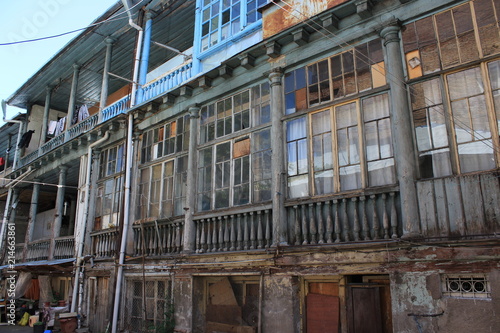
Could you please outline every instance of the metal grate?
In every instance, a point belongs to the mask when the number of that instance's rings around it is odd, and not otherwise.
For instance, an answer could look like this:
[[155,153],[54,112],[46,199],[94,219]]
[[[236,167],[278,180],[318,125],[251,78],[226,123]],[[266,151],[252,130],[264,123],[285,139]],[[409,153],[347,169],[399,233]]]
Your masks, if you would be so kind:
[[482,275],[444,275],[443,278],[443,295],[452,297],[475,298],[491,298],[491,293],[490,284],[486,276]]
[[165,328],[170,325],[172,315],[171,294],[171,285],[169,280],[165,278],[158,278],[156,279],[146,278],[146,280],[140,279],[127,279],[127,293],[124,304],[124,319],[125,329],[131,332],[170,332]]

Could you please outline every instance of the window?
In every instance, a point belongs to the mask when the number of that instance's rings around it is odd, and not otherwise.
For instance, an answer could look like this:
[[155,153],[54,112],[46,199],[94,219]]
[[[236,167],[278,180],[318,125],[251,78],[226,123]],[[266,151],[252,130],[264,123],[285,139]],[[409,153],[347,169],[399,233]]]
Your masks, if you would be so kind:
[[176,120],[169,122],[162,126],[149,131],[145,132],[142,138],[141,155],[141,163],[145,163],[163,157],[188,150],[189,142],[189,115],[177,118]]
[[463,298],[491,298],[491,292],[489,280],[487,279],[485,275],[477,274],[473,275],[444,275],[442,278],[442,285],[443,295],[445,296]]
[[285,74],[284,88],[285,92],[285,114],[290,114],[307,109],[307,107],[326,103],[385,85],[386,83],[382,44],[379,38],[366,43],[362,44],[350,50],[301,68],[296,69]]
[[124,143],[120,145],[104,150],[100,153],[99,166],[99,180],[97,185],[96,198],[96,202],[94,230],[103,229],[118,225],[120,220],[120,215],[122,203],[124,161]]
[[186,193],[187,157],[186,155],[147,167],[141,169],[138,193],[137,219],[159,218],[159,219],[182,215],[185,214],[183,210]]
[[172,311],[170,307],[171,302],[170,291],[171,285],[169,280],[165,279],[153,279],[149,278],[144,281],[143,279],[127,279],[126,296],[123,303],[125,308],[123,321],[125,324],[125,329],[134,332],[141,332],[149,330],[156,326],[168,325],[172,320]]
[[496,46],[500,41],[498,22],[500,9],[495,0],[475,0],[408,24],[403,28],[403,43],[407,66],[410,79],[415,78],[492,55],[499,52]]
[[215,45],[228,39],[242,31],[247,26],[261,19],[261,15],[256,9],[267,2],[266,0],[202,0],[201,35],[201,51],[204,51]]
[[[364,187],[394,184],[396,180],[392,144],[392,137],[390,124],[388,94],[381,94],[359,100],[337,105],[325,110],[311,113],[306,116],[287,121],[288,190],[288,196],[291,198],[308,196],[310,189],[316,195],[359,189]],[[309,189],[309,180],[310,176],[313,188]],[[307,131],[307,121],[311,130]],[[310,155],[312,163],[308,165]]]
[[[271,184],[271,177],[270,168],[271,162],[270,139],[270,130],[266,129],[247,136],[199,150],[198,169],[198,211],[203,211],[247,204],[251,202],[260,202],[271,200],[270,188]],[[250,172],[250,165],[255,168]]]
[[[413,84],[411,90],[414,126],[419,156],[420,174],[422,178],[447,176],[452,174],[452,163],[455,163],[457,172],[464,173],[493,169],[496,167],[495,156],[496,143],[493,139],[493,134],[497,131],[499,111],[497,99],[500,76],[500,60],[484,64],[484,69],[488,71],[489,84],[479,66],[444,75],[443,81],[438,78]],[[445,91],[450,109],[448,114],[445,110],[441,91]],[[490,91],[493,99],[493,103],[488,103],[488,98]],[[447,132],[447,124],[451,132]]]

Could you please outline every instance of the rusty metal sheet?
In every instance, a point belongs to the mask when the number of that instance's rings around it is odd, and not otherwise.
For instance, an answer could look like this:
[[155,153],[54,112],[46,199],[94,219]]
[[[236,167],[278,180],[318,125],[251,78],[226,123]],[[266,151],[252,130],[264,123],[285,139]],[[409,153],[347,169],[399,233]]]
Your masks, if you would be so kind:
[[278,2],[263,13],[263,30],[264,38],[272,36],[305,20],[326,10],[348,1],[349,0],[288,0]]

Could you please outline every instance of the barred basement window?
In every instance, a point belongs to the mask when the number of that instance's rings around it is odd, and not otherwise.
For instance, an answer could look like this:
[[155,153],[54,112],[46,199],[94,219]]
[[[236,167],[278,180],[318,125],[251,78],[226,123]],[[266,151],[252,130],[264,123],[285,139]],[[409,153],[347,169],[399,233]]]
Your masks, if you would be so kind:
[[484,275],[444,275],[442,281],[443,291],[443,295],[451,297],[476,298],[491,298],[491,294],[490,283]]

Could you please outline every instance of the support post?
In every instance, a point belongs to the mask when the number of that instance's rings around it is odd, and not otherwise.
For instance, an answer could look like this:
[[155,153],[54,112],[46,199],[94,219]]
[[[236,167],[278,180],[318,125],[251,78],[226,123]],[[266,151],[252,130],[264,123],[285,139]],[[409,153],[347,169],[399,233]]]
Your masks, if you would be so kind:
[[70,129],[73,124],[74,113],[76,105],[76,98],[78,86],[79,73],[80,67],[78,64],[73,64],[73,74],[72,83],[69,102],[68,106],[68,110],[66,122],[66,132]]
[[[100,110],[103,110],[107,105],[107,101],[109,85],[109,72],[111,69],[112,49],[115,39],[111,37],[105,38],[106,48],[105,62],[104,65],[102,82],[100,100]],[[102,119],[99,119],[99,123],[101,123]],[[101,118],[102,116],[100,113],[99,117]]]
[[286,181],[283,144],[283,131],[281,119],[284,113],[284,108],[283,95],[284,95],[282,82],[283,78],[283,73],[281,68],[276,68],[268,76],[270,82],[271,98],[271,120],[272,124],[271,129],[272,164],[272,208],[273,236],[273,246],[284,245],[288,245],[286,214],[284,204],[286,189]]
[[196,229],[194,224],[193,217],[195,211],[196,195],[196,178],[197,162],[196,155],[197,151],[196,148],[198,137],[198,130],[199,114],[200,108],[197,106],[193,106],[189,108],[190,121],[189,146],[188,156],[187,179],[186,200],[185,215],[183,248],[185,253],[191,253],[195,251],[196,241]]
[[380,35],[384,41],[387,63],[386,67],[387,71],[387,77],[391,92],[390,94],[393,141],[397,170],[397,174],[400,190],[401,205],[403,228],[403,237],[412,238],[420,236],[420,229],[416,185],[417,169],[415,149],[412,133],[411,111],[409,107],[407,88],[405,81],[399,33],[401,29],[397,21],[382,29]]
[[54,216],[54,221],[52,230],[53,232],[53,236],[51,240],[51,243],[49,256],[49,260],[52,260],[54,258],[55,242],[55,238],[60,237],[60,231],[62,222],[64,206],[64,200],[66,180],[67,173],[68,167],[63,165],[59,167],[59,178],[57,191],[55,208],[56,212]]
[[49,117],[50,109],[51,97],[53,89],[53,87],[51,86],[47,86],[46,89],[46,94],[44,110],[43,116],[41,133],[40,140],[40,144],[42,145],[47,142],[46,141],[48,126]]

